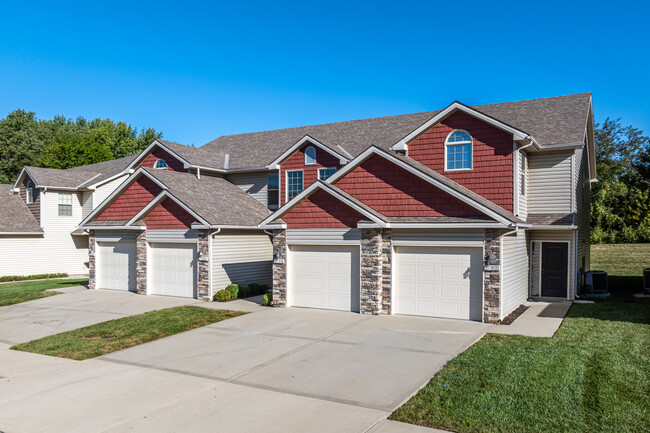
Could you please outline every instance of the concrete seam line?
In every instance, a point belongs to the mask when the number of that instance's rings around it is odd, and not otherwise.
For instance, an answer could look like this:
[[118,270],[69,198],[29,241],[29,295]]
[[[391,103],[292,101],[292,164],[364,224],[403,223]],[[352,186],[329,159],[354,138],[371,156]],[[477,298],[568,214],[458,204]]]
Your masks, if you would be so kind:
[[116,359],[108,358],[103,356],[96,359],[102,361],[124,365],[164,372],[191,376],[199,378],[217,381],[226,383],[229,380],[225,379],[216,377],[184,370],[176,369],[165,367],[158,367],[148,364],[139,363],[135,362]]
[[369,317],[364,317],[329,334],[320,338],[316,339],[296,348],[282,354],[270,360],[264,362],[258,365],[236,375],[227,380],[230,382],[236,380],[255,371],[294,354],[306,348],[323,341],[346,330],[370,319],[375,316],[367,316]]

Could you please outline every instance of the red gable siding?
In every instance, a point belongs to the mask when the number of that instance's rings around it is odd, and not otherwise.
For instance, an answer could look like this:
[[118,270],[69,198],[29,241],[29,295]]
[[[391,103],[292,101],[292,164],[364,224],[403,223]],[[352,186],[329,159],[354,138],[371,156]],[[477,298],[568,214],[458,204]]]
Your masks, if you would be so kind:
[[280,196],[282,206],[286,201],[286,176],[285,174],[287,170],[303,170],[303,184],[304,190],[317,180],[318,172],[318,168],[327,168],[336,167],[337,171],[340,166],[339,159],[336,157],[314,145],[316,152],[316,165],[304,165],[305,160],[304,155],[305,149],[311,144],[305,144],[292,155],[282,162],[280,168],[280,179],[281,185]]
[[465,216],[481,216],[481,212],[407,171],[378,155],[369,158],[337,181],[335,185],[354,197],[386,216],[393,217],[421,217],[444,216],[454,217]]
[[[408,156],[464,186],[509,211],[513,212],[513,140],[512,135],[498,129],[463,112],[456,112],[439,123],[433,126],[408,144]],[[444,144],[446,137],[455,129],[463,129],[469,132],[473,138],[473,169],[466,171],[453,171],[445,172],[444,155]]]
[[144,175],[124,191],[103,211],[94,220],[103,221],[116,221],[129,220],[147,205],[162,190],[160,186]]
[[155,163],[158,159],[162,159],[166,161],[168,170],[183,172],[187,171],[183,168],[183,163],[170,154],[164,150],[160,148],[156,147],[153,152],[146,156],[146,158],[142,161],[138,167],[144,166],[145,167],[154,168]]
[[178,204],[174,201],[170,199],[165,199],[145,215],[144,221],[148,229],[178,229],[191,228],[191,225],[196,219]]
[[281,217],[290,229],[303,228],[356,228],[358,220],[367,219],[359,213],[324,191],[317,191]]

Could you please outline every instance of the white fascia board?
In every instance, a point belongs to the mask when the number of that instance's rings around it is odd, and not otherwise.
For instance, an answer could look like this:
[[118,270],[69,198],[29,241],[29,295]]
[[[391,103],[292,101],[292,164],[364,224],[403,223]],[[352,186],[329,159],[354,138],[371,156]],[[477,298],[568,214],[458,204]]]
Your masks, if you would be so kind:
[[95,226],[89,225],[91,226],[80,227],[86,230],[91,230],[100,231],[102,230],[113,231],[117,229],[122,230],[137,230],[139,231],[144,230],[147,228],[144,226],[124,226],[126,225],[118,226]]
[[532,225],[530,230],[576,230],[578,227],[574,225],[565,226],[549,225]]
[[89,185],[88,188],[91,189],[95,189],[118,178],[124,176],[128,175],[122,171],[113,176],[112,176],[97,183]]
[[228,172],[228,170],[220,169],[197,165],[187,165],[189,166],[183,168],[188,168],[199,169],[204,171],[220,173],[220,174],[224,174]]
[[17,235],[24,236],[43,236],[45,232],[0,232],[0,236],[10,236],[14,235],[19,236]]
[[50,190],[69,191],[78,191],[80,190],[76,187],[65,187],[55,186],[43,185],[39,185],[38,188],[41,188]]
[[259,228],[270,229],[286,229],[287,227],[286,223],[284,224],[268,224],[262,227],[262,224],[258,225]]
[[167,186],[148,173],[141,167],[134,172],[126,182],[124,182],[117,188],[102,202],[91,212],[83,219],[79,225],[80,227],[99,213],[104,210],[105,205],[108,203],[123,191],[134,183],[138,179],[138,175],[145,175],[152,180],[164,190],[168,190]]
[[257,172],[263,171],[276,170],[267,166],[263,167],[243,168],[225,170],[226,175],[227,174],[236,173]]
[[222,225],[218,224],[216,225],[212,225],[208,228],[215,229],[231,229],[250,230],[259,230],[261,229],[259,225],[250,226],[238,225]]
[[391,147],[391,150],[407,150],[402,147],[409,142],[437,123],[456,111],[462,111],[474,117],[509,133],[513,134],[514,140],[524,140],[530,137],[528,134],[482,113],[457,101],[455,101],[436,115]]
[[82,189],[80,188],[91,181],[101,175],[101,173],[99,173],[97,174],[91,178],[83,182],[77,186],[76,187],[75,189]]
[[279,157],[268,165],[269,168],[273,167],[279,164],[292,154],[303,145],[308,142],[311,144],[315,145],[325,151],[336,157],[340,160],[341,164],[346,164],[349,160],[349,159],[326,146],[317,140],[311,137],[307,134],[305,136],[292,146]]
[[154,147],[157,146],[161,148],[183,163],[184,165],[191,166],[190,163],[168,148],[162,143],[156,139],[141,153],[130,165],[126,167],[124,171],[127,172],[130,170],[145,157],[149,154]]
[[512,223],[505,218],[444,184],[398,159],[392,155],[375,147],[370,147],[342,169],[337,172],[325,181],[326,184],[332,183],[343,176],[371,156],[375,154],[381,156],[433,185],[456,198],[471,206],[492,218],[507,225]]
[[26,167],[23,167],[16,181],[10,190],[14,191],[18,185],[23,175],[23,173],[26,173],[30,178],[34,184],[35,188],[40,188],[40,187],[37,183],[33,177],[28,171]]

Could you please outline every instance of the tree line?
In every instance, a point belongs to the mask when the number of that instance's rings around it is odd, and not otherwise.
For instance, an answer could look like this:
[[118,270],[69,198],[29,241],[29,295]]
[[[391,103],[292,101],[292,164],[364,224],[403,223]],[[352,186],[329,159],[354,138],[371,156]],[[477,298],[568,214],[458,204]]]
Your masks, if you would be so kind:
[[[56,116],[51,120],[37,119],[34,113],[19,109],[10,113],[0,121],[0,183],[13,183],[24,165],[63,169],[115,159],[139,153],[155,139],[163,136],[153,128],[137,129],[123,122],[114,122],[109,119],[88,120],[82,117],[73,120],[64,116]],[[650,138],[632,126],[622,126],[619,119],[608,119],[595,127],[595,140],[598,182],[592,184],[591,223],[591,243],[621,243],[650,242]]]
[[0,120],[0,183],[13,183],[23,166],[36,166],[50,168],[63,169],[115,159],[139,153],[147,147],[154,139],[162,137],[162,133],[152,128],[143,128],[139,130],[124,122],[98,118],[93,120],[88,120],[81,116],[74,120],[60,115],[48,120],[36,118],[35,113],[17,109]]

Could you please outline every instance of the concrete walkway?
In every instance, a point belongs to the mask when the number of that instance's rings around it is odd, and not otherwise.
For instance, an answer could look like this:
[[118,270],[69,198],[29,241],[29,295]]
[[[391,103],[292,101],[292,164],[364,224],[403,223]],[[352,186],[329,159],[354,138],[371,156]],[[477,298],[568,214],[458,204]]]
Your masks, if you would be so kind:
[[555,301],[551,302],[533,301],[528,301],[523,304],[530,307],[510,325],[492,325],[488,332],[493,333],[515,335],[520,335],[534,337],[553,337],[559,328],[572,304],[572,301]]
[[[343,432],[416,433],[425,429],[385,420],[387,416],[420,389],[447,362],[481,337],[490,327],[481,323],[399,316],[362,316],[357,314],[303,309],[270,309],[248,301],[221,304],[162,297],[142,297],[119,292],[66,289],[67,293],[0,309],[0,340],[8,343],[0,345],[0,432],[192,432],[201,431],[246,432]],[[11,344],[101,321],[169,306],[195,304],[210,308],[251,309],[253,313],[86,361],[74,361],[9,350]]]

